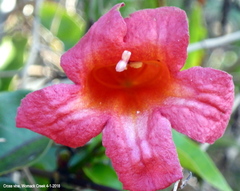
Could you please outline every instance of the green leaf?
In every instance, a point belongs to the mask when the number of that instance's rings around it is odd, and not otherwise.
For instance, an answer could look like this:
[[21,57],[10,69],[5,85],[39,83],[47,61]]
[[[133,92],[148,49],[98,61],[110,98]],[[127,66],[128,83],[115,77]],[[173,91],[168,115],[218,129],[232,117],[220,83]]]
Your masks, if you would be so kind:
[[94,182],[102,185],[107,186],[118,189],[122,189],[122,183],[119,181],[117,176],[113,168],[108,165],[106,165],[101,163],[97,163],[90,167],[89,166],[84,168],[83,169],[87,176]]
[[42,155],[45,149],[47,149],[50,143],[49,139],[43,137],[38,134],[26,129],[20,128],[16,128],[15,123],[15,119],[17,107],[20,105],[20,100],[30,91],[22,90],[12,92],[6,92],[0,93],[0,136],[1,140],[0,145],[1,146],[0,153],[0,161],[1,159],[0,168],[0,174],[2,174],[24,166],[28,165]]
[[31,165],[34,162],[45,153],[46,149],[47,151],[50,145],[51,145],[49,139],[45,137],[40,136],[37,138],[33,139],[28,142],[23,144],[18,147],[17,147],[9,153],[6,154],[1,157],[0,158],[1,163],[0,164],[0,174],[8,173],[8,172],[27,166]]
[[222,191],[232,191],[232,190],[221,173],[217,168],[214,163],[211,159],[207,154],[207,153],[201,150],[198,145],[188,138],[183,135],[178,133],[175,131],[173,131],[173,138],[176,145],[180,161],[182,166],[187,169],[195,173],[201,177],[204,180],[216,188]]

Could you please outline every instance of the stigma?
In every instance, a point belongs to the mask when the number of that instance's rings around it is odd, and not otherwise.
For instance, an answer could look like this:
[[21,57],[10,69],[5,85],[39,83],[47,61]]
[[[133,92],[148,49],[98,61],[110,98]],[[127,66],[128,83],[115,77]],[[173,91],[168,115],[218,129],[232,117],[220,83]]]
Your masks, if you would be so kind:
[[128,66],[132,67],[133,68],[138,68],[142,67],[143,63],[141,62],[129,62],[129,60],[131,56],[131,52],[127,50],[124,50],[123,54],[122,52],[122,57],[120,61],[117,64],[115,68],[116,72],[122,72],[126,70],[127,70]]

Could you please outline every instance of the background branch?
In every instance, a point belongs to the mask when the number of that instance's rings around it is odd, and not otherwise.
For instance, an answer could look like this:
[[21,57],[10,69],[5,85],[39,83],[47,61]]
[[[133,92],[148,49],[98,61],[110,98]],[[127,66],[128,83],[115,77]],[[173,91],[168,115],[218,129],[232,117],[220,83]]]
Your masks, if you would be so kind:
[[188,52],[191,52],[196,51],[202,49],[207,49],[214,48],[228,44],[233,42],[238,41],[240,40],[240,31],[238,31],[227,35],[215,38],[209,39],[204,40],[200,42],[190,44],[188,47]]
[[35,3],[34,13],[33,28],[32,32],[33,34],[32,41],[32,45],[30,50],[28,59],[25,66],[24,67],[22,73],[22,77],[21,88],[23,88],[25,87],[28,75],[28,70],[29,66],[33,64],[36,61],[38,53],[38,47],[40,47],[40,33],[39,35],[40,27],[40,20],[38,15],[39,11],[40,8],[43,1],[44,0],[36,0]]

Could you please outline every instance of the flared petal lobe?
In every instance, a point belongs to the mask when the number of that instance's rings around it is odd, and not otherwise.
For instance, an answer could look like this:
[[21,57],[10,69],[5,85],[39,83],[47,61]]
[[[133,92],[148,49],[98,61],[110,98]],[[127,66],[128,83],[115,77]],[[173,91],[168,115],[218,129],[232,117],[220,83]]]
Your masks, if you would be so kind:
[[121,3],[114,6],[109,12],[104,15],[96,22],[93,25],[82,39],[72,48],[65,53],[61,58],[61,65],[69,79],[78,84],[83,84],[85,81],[87,76],[92,69],[92,68],[101,64],[109,65],[118,62],[122,53],[123,47],[123,38],[126,33],[126,25],[121,15],[120,16],[119,8],[125,4]]
[[93,68],[114,65],[118,63],[124,50],[129,50],[132,54],[130,61],[157,61],[168,65],[169,69],[172,71],[177,71],[182,68],[187,57],[188,35],[188,25],[185,12],[178,8],[174,7],[167,7],[152,9],[141,10],[132,14],[127,18],[124,19],[119,12],[120,7],[125,4],[118,4],[112,8],[109,12],[104,15],[94,24],[83,38],[71,49],[64,54],[61,59],[61,65],[68,77],[75,83],[84,85],[86,83],[87,77]]
[[18,127],[23,127],[46,136],[52,139],[57,143],[72,147],[77,147],[82,146],[88,142],[92,138],[96,136],[101,132],[105,125],[109,117],[103,113],[105,112],[99,112],[90,108],[86,108],[86,104],[82,98],[80,91],[80,87],[76,85],[59,84],[42,89],[29,94],[23,99],[21,104],[18,110],[16,121]]
[[154,112],[150,114],[146,113],[139,113],[138,116],[133,117],[127,116],[117,116],[111,119],[103,131],[103,144],[106,148],[106,155],[110,158],[115,169],[125,189],[133,191],[154,191],[160,189],[166,188],[174,182],[182,178],[182,169],[179,163],[178,158],[171,134],[171,127],[169,121],[165,118],[161,116],[159,112]]
[[182,133],[199,142],[206,143],[213,143],[214,141],[222,136],[226,128],[231,114],[234,96],[234,87],[232,77],[228,74],[222,71],[209,68],[193,67],[193,68],[180,72],[177,77],[181,88],[178,92],[184,92],[182,96],[169,98],[165,101],[163,105],[159,110],[163,116],[169,119],[173,128]]
[[127,25],[127,33],[124,39],[127,50],[132,51],[132,60],[156,60],[168,65],[170,72],[178,72],[182,68],[185,63],[187,56],[187,47],[189,42],[188,25],[187,18],[185,12],[178,8],[174,7],[162,7],[155,9],[149,9],[137,11],[130,15],[130,17],[124,19]]

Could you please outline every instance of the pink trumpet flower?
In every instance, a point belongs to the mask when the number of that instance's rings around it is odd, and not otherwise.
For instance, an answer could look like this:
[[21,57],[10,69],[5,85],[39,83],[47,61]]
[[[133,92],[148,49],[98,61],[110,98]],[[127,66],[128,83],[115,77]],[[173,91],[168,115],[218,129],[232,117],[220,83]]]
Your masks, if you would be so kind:
[[172,138],[171,127],[180,132],[201,143],[212,143],[223,135],[229,120],[234,97],[234,88],[232,77],[225,72],[209,68],[196,67],[186,70],[180,71],[186,61],[189,35],[187,18],[185,12],[175,7],[164,7],[137,11],[126,18],[122,17],[119,10],[125,4],[121,3],[116,5],[96,22],[79,42],[62,56],[61,65],[68,77],[75,84],[60,84],[47,87],[29,94],[23,99],[18,110],[16,121],[18,127],[24,127],[53,139],[57,143],[72,147],[80,147],[86,144],[89,140],[102,132],[103,138],[103,145],[106,149],[106,155],[110,158],[119,178],[125,189],[133,191],[152,191],[165,188],[183,177],[182,170]]

